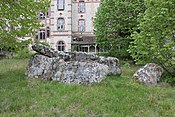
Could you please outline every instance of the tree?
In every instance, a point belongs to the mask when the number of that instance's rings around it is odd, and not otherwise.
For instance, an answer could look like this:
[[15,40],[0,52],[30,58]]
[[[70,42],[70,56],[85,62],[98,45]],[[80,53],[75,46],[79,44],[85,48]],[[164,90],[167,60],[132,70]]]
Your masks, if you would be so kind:
[[42,11],[46,11],[46,10],[49,6],[49,0],[0,0],[0,48],[7,49],[11,51],[14,50],[19,49],[19,46],[22,44],[17,41],[18,36],[19,37],[23,37],[27,35],[30,36],[34,34],[35,32],[40,26],[38,18],[40,12]]
[[129,44],[129,43],[131,40],[131,35],[134,30],[137,26],[138,25],[137,18],[137,17],[139,13],[143,13],[145,9],[144,2],[144,0],[103,0],[101,3],[96,15],[94,22],[95,33],[97,42],[99,44],[101,48],[105,48],[110,55],[111,56],[124,57],[128,57],[129,55],[129,53],[127,51]]
[[129,51],[131,55],[135,60],[138,64],[146,64],[144,63],[152,62],[156,63],[160,65],[170,74],[174,71],[175,71],[175,60],[172,59],[175,57],[175,44],[174,40],[175,32],[175,0],[167,0],[169,1],[161,0],[146,0],[146,10],[142,17],[141,16],[138,20],[140,24],[139,25],[140,32],[136,32],[132,35],[134,40],[131,46],[130,45]]

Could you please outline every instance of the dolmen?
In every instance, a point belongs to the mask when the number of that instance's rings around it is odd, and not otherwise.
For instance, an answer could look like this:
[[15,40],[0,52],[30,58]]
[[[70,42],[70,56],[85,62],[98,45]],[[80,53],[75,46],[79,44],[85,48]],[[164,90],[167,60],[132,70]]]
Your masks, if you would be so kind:
[[29,61],[27,68],[26,74],[28,78],[40,79],[47,80],[51,80],[58,81],[62,83],[83,84],[87,84],[98,83],[105,79],[107,75],[121,75],[121,70],[120,66],[119,61],[117,58],[113,57],[107,57],[98,56],[94,54],[91,54],[83,52],[66,52],[56,51],[53,49],[48,47],[41,44],[34,44],[32,47],[33,50],[37,52]]

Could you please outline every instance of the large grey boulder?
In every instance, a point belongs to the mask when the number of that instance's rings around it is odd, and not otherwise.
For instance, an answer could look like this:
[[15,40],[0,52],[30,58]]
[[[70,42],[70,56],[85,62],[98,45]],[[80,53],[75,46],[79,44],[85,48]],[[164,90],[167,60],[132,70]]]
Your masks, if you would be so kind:
[[160,80],[161,76],[163,72],[163,68],[154,63],[149,63],[147,64],[143,67],[139,69],[139,70],[134,73],[133,78],[136,78],[138,81],[143,83],[147,85],[156,85]]
[[121,70],[118,59],[113,57],[109,57],[107,58],[98,56],[93,54],[89,54],[84,52],[61,52],[55,51],[45,46],[41,45],[35,45],[31,48],[37,52],[41,54],[42,55],[36,55],[31,58],[27,67],[27,74],[28,78],[37,78],[35,79],[41,78],[45,80],[54,80],[65,83],[82,84],[91,84],[95,82],[99,82],[103,80],[107,75],[119,75],[121,74]]
[[41,78],[47,80],[55,80],[66,83],[71,83],[80,84],[85,83],[89,84],[95,82],[99,82],[103,79],[105,78],[105,77],[108,73],[108,66],[106,65],[100,64],[96,62],[89,62],[73,61],[69,61],[65,62],[63,59],[55,58],[50,58],[46,56],[40,55],[35,55],[34,57],[30,59],[29,64],[27,69],[27,73],[29,78]]

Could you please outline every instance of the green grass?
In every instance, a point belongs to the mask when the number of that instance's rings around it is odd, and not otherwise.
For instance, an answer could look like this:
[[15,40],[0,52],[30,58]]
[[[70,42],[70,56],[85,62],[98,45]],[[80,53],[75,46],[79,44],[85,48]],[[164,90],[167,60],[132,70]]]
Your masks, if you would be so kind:
[[162,116],[175,117],[175,89],[172,87],[159,87],[161,86],[154,87],[146,86],[137,83],[131,79],[132,74],[140,67],[133,66],[125,63],[122,67],[123,73],[120,77],[110,76],[105,80],[98,84],[88,85],[72,85],[62,84],[58,82],[47,81],[33,80],[27,80],[25,75],[25,71],[26,65],[28,60],[11,59],[11,60],[4,59],[0,61],[0,116],[5,117],[11,117],[15,116],[24,117],[41,117],[54,116],[56,117],[61,116],[65,117],[69,116],[78,117],[80,116],[85,117],[125,117],[158,117]]

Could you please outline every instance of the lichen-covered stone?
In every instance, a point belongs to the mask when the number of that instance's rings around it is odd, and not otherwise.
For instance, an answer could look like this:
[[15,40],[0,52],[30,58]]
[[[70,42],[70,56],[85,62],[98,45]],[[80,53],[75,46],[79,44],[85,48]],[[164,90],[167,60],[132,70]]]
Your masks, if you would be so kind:
[[134,73],[133,78],[139,79],[137,80],[147,85],[156,85],[160,79],[163,72],[163,68],[154,63],[150,63],[148,64],[147,64],[143,67],[139,69],[139,70]]
[[106,57],[108,58],[103,57],[99,57],[99,61],[97,61],[101,64],[107,65],[109,68],[108,69],[109,73],[107,74],[116,75],[120,75],[121,74],[121,70],[120,66],[119,61],[117,58],[113,57]]
[[43,77],[41,78],[48,80],[46,79],[50,79],[49,75],[50,76],[49,72],[50,74],[52,71],[51,72],[52,66],[52,60],[53,62],[52,58],[50,58],[46,56],[38,55],[36,55],[30,59],[29,62],[28,66],[27,67],[27,73],[28,77],[32,78],[36,78]]
[[94,82],[99,82],[103,79],[104,79],[108,72],[108,66],[105,66],[100,64],[96,62],[82,62],[74,61],[70,62],[65,62],[62,66],[58,66],[63,68],[55,72],[55,77],[54,75],[53,80],[57,80],[64,83],[70,83],[81,84],[83,83],[90,84]]
[[55,51],[45,46],[41,45],[34,45],[32,48],[37,52],[43,55],[36,55],[30,59],[27,69],[27,74],[28,78],[41,78],[47,80],[54,80],[65,83],[82,84],[91,84],[95,82],[99,82],[103,80],[107,75],[111,74],[116,75],[120,75],[121,73],[120,64],[119,66],[119,61],[117,58],[109,57],[107,58],[98,56],[93,54],[89,54],[84,52],[61,52]]

